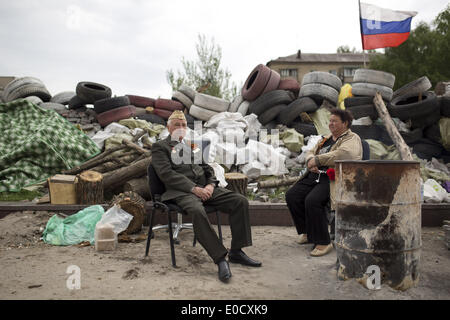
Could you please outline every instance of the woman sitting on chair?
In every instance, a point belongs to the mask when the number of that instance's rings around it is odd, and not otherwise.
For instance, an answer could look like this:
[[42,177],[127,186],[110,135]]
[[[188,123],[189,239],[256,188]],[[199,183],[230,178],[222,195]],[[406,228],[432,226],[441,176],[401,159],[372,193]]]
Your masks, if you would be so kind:
[[326,204],[331,199],[331,205],[334,210],[334,181],[331,181],[325,172],[329,168],[333,168],[335,160],[362,160],[362,147],[360,137],[349,129],[353,119],[351,113],[345,110],[337,109],[333,109],[331,113],[329,127],[331,135],[325,137],[310,151],[306,154],[306,161],[308,173],[286,192],[286,201],[298,233],[300,235],[299,244],[312,243],[314,246],[310,256],[322,256],[330,252],[333,248],[330,240],[330,236],[328,230],[328,221],[325,209]]

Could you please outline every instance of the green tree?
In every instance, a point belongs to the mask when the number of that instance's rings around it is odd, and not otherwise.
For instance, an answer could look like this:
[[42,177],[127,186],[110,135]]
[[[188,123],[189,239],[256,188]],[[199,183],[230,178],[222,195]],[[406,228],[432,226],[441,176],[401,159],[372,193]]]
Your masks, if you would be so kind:
[[176,73],[172,70],[167,70],[167,80],[175,92],[182,85],[187,85],[206,94],[230,100],[237,95],[237,85],[231,82],[231,73],[226,69],[222,69],[220,65],[222,57],[222,51],[220,46],[216,44],[213,38],[208,42],[205,35],[198,35],[198,42],[196,45],[197,56],[197,61],[189,61],[182,57],[183,72],[177,71]]
[[351,50],[350,47],[347,45],[342,45],[338,47],[336,51],[338,53],[362,53],[361,51],[357,51],[357,50],[354,46]]
[[430,25],[422,21],[411,33],[407,41],[397,47],[385,49],[385,55],[380,55],[372,56],[370,60],[370,68],[390,72],[396,76],[396,81],[394,90],[422,76],[427,76],[434,86],[438,81],[445,81],[450,79],[450,46],[450,35],[449,31],[450,23],[450,4],[446,9],[441,12]]

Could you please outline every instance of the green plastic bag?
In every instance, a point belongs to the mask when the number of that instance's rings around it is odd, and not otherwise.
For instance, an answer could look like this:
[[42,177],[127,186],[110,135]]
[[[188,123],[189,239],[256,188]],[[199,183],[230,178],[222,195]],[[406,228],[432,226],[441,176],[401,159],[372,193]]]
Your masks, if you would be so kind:
[[331,114],[326,108],[322,107],[321,107],[315,112],[310,114],[311,119],[312,119],[315,126],[319,135],[326,136],[330,134],[332,134],[331,133],[328,126],[329,125],[329,121]]
[[280,138],[281,138],[285,146],[289,151],[294,152],[300,152],[302,147],[304,146],[304,136],[296,131],[295,129],[288,129],[286,130],[280,134]]
[[75,214],[63,219],[57,215],[52,216],[47,223],[46,227],[43,234],[43,242],[54,245],[74,245],[88,240],[92,245],[95,241],[94,234],[96,225],[104,213],[103,207],[99,205],[93,205],[82,210]]

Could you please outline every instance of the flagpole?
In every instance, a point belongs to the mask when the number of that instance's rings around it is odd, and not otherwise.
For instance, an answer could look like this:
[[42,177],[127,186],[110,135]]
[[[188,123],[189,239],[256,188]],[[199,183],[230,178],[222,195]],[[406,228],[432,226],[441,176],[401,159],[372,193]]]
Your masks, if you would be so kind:
[[364,45],[363,38],[362,34],[363,34],[362,28],[361,15],[361,5],[360,0],[358,0],[359,8],[359,18],[361,37],[363,53],[363,66],[365,70],[366,68],[366,53],[364,49]]

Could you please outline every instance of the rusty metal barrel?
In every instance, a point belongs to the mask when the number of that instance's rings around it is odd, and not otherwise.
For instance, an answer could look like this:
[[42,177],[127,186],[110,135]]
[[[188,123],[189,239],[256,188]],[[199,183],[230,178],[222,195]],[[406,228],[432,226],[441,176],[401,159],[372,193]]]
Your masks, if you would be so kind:
[[418,161],[335,161],[336,174],[335,197],[336,220],[335,241],[337,256],[339,263],[338,278],[342,280],[352,278],[356,279],[363,284],[367,283],[369,266],[378,266],[381,273],[381,284],[386,284],[397,290],[405,290],[417,284],[419,277],[419,266],[421,247],[421,209],[420,166]]

